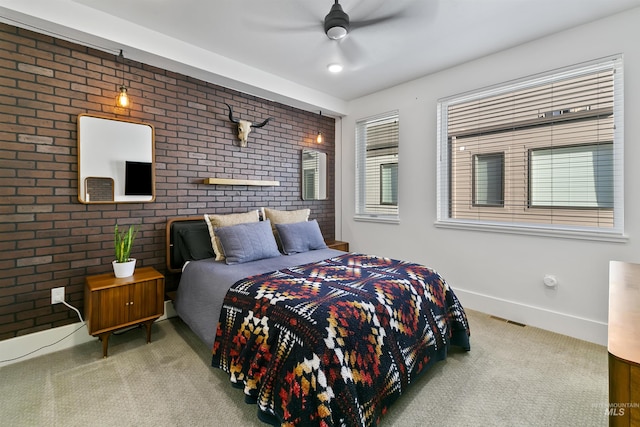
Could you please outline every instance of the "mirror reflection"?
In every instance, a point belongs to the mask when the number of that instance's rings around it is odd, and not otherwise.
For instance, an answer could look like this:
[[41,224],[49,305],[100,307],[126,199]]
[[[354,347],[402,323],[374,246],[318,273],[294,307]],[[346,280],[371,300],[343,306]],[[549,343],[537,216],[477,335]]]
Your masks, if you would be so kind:
[[154,136],[153,127],[148,124],[81,114],[78,118],[78,199],[82,203],[152,202],[155,198],[154,145]]
[[313,150],[302,150],[302,200],[325,200],[327,197],[327,154]]

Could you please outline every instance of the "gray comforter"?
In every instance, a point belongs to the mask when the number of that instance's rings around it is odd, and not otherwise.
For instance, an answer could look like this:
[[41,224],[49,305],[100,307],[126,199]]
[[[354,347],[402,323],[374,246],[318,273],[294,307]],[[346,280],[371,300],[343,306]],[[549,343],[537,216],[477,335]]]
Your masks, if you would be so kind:
[[175,308],[179,316],[208,347],[212,349],[215,339],[217,326],[224,298],[229,288],[240,279],[251,276],[290,267],[319,261],[339,255],[345,252],[330,249],[321,249],[293,255],[286,255],[240,264],[227,265],[224,261],[216,261],[212,258],[198,261],[191,261],[184,267],[174,303]]

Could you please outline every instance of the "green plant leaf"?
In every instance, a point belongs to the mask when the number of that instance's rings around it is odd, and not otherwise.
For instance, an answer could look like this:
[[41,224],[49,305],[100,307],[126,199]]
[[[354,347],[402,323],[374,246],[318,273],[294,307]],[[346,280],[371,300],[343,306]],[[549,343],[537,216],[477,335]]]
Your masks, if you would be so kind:
[[126,231],[119,231],[117,223],[114,228],[114,248],[115,252],[116,262],[120,263],[128,261],[130,258],[131,249],[139,228],[131,224]]

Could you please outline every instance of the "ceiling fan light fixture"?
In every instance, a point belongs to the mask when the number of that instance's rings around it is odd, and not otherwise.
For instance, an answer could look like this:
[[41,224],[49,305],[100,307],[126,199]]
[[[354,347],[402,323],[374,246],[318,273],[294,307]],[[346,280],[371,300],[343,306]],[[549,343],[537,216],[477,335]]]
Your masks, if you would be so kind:
[[324,29],[326,34],[330,39],[335,40],[341,39],[347,35],[349,30],[349,17],[343,10],[340,4],[336,0],[329,13],[325,16],[324,25]]
[[332,63],[328,65],[327,68],[331,73],[338,73],[342,71],[343,70],[343,66],[339,64],[335,63]]
[[331,39],[334,40],[338,40],[344,38],[347,34],[348,32],[346,28],[339,26],[335,26],[330,28],[326,31],[326,35]]

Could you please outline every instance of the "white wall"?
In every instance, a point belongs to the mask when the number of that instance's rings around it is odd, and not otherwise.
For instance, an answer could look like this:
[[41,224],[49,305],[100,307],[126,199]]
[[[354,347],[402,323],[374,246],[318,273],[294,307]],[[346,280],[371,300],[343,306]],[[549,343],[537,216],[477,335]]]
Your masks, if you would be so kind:
[[[606,326],[608,314],[608,264],[610,260],[640,262],[640,243],[634,238],[640,225],[640,198],[636,194],[640,181],[640,80],[640,7],[631,11],[601,20],[452,68],[351,102],[342,124],[340,170],[335,179],[342,178],[341,201],[342,215],[337,226],[338,237],[350,242],[351,250],[405,259],[426,264],[440,272],[455,290],[463,306],[520,322],[606,345]],[[615,243],[436,228],[436,103],[440,98],[618,53],[624,53],[625,115],[625,231],[629,238],[626,243]],[[397,225],[354,221],[354,140],[356,120],[395,109],[400,110],[399,198],[401,223]],[[546,273],[555,274],[560,282],[556,290],[545,288],[542,279]],[[430,55],[426,45],[423,54]]]
[[[81,322],[45,330],[0,341],[0,368],[5,366],[23,361],[47,354],[59,351],[92,341],[96,342],[95,347],[97,355],[102,353],[102,344],[98,342],[98,338],[90,335],[85,327],[85,321],[81,318]],[[177,315],[171,301],[164,301],[164,315],[157,319],[158,322]]]
[[42,33],[74,42],[81,41],[89,46],[115,54],[122,49],[126,58],[200,79],[232,89],[309,111],[322,110],[326,115],[343,114],[346,110],[346,102],[335,97],[301,85],[281,77],[241,63],[154,31],[134,23],[106,13],[73,0],[0,0],[0,22],[24,27]]

